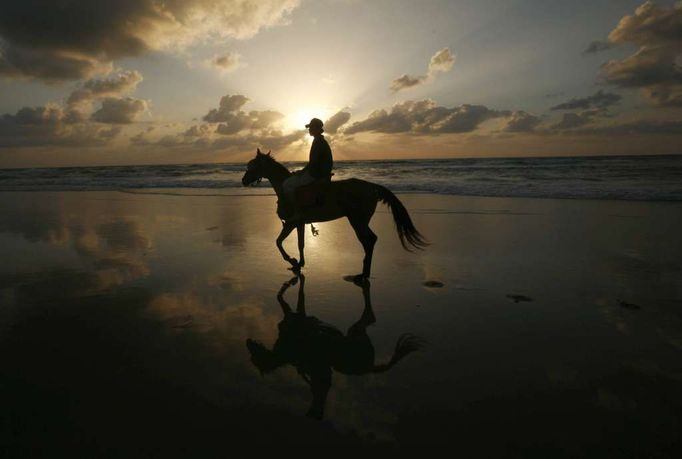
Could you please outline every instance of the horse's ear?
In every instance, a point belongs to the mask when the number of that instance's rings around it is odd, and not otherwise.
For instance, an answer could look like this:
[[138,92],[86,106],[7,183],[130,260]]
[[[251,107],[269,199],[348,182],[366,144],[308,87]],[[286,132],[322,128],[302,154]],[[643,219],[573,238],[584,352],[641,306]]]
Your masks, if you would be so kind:
[[267,154],[267,156],[270,156],[271,154],[271,150],[269,150]]
[[257,150],[257,155],[262,155],[262,153],[258,147]]

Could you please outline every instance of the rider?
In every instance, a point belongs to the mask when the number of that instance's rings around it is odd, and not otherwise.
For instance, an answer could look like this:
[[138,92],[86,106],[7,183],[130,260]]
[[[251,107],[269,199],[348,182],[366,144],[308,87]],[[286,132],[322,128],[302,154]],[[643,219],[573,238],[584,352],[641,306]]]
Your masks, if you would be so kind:
[[309,163],[302,170],[298,171],[284,181],[282,186],[285,193],[289,198],[291,202],[295,204],[295,191],[298,187],[309,184],[318,179],[326,178],[330,178],[333,164],[332,152],[330,147],[323,135],[323,122],[317,118],[312,118],[310,122],[304,126],[308,128],[309,134],[314,137],[310,150]]

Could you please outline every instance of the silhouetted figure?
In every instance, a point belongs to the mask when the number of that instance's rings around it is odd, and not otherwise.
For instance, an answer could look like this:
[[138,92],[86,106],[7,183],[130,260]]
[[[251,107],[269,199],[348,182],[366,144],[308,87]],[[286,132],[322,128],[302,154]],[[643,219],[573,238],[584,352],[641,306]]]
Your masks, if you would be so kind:
[[[311,223],[334,220],[343,217],[347,217],[365,251],[362,273],[356,276],[356,282],[369,278],[370,274],[374,246],[378,238],[369,227],[369,223],[375,211],[378,202],[383,202],[391,209],[398,236],[403,247],[409,251],[410,247],[421,249],[429,245],[413,224],[407,210],[398,198],[388,189],[380,185],[357,179],[350,179],[330,182],[324,193],[324,200],[317,205],[304,209],[300,217],[292,214],[282,202],[288,202],[284,196],[284,183],[293,174],[268,154],[262,154],[258,148],[256,157],[247,163],[247,170],[242,179],[243,186],[247,186],[264,178],[268,178],[278,197],[278,215],[283,221],[283,227],[276,241],[277,246],[285,261],[289,262],[296,271],[304,266],[304,238],[305,223]],[[282,243],[295,227],[297,230],[300,261],[290,257],[284,249]]]
[[[251,361],[263,375],[288,364],[293,365],[301,377],[310,387],[313,399],[307,415],[316,419],[322,419],[327,397],[332,381],[332,370],[349,375],[358,375],[388,371],[404,357],[422,346],[423,340],[413,335],[404,334],[399,337],[392,357],[388,363],[376,365],[374,348],[370,339],[366,332],[367,327],[376,322],[371,303],[369,281],[363,284],[364,309],[359,320],[351,326],[345,335],[336,328],[314,317],[306,315],[304,292],[305,277],[300,275],[283,284],[276,297],[285,316],[278,326],[279,336],[272,349],[268,349],[260,343],[248,338],[246,344],[251,356]],[[296,284],[300,280],[296,311],[294,312],[283,297],[285,291],[291,286]]]
[[293,221],[301,218],[302,207],[307,203],[301,201],[301,195],[297,200],[296,192],[301,187],[311,184],[316,181],[321,180],[330,180],[332,175],[333,159],[331,149],[323,135],[323,122],[319,119],[313,117],[309,123],[305,125],[309,132],[310,136],[314,137],[311,147],[309,157],[309,162],[302,170],[298,171],[293,174],[282,183],[283,189],[286,196],[293,205],[295,210],[294,214],[290,219]]

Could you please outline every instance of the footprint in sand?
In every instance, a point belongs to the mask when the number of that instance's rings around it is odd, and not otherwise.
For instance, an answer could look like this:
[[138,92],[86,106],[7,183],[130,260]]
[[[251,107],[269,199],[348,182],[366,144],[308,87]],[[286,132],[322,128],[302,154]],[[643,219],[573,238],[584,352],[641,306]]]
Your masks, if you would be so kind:
[[423,283],[424,286],[431,288],[441,288],[445,285],[442,282],[434,280],[428,280]]
[[533,301],[533,299],[527,296],[518,294],[507,294],[506,297],[513,300],[515,303],[524,302],[529,302]]
[[619,305],[624,308],[634,310],[638,310],[642,308],[639,305],[627,302],[623,300],[618,300]]

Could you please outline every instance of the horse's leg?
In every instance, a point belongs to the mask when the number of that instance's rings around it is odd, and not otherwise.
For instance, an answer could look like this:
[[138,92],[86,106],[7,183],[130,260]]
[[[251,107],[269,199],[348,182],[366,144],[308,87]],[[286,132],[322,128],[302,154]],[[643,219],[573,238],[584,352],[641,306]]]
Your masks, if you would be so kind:
[[302,268],[305,263],[304,257],[305,233],[305,224],[297,224],[298,247],[299,251],[299,256],[298,267]]
[[376,323],[376,318],[374,314],[371,302],[370,289],[370,284],[368,280],[361,285],[363,291],[364,305],[364,309],[359,320],[350,327],[347,333],[348,336],[366,335],[366,328],[375,323]]
[[276,240],[276,245],[282,255],[284,260],[290,263],[294,268],[298,268],[298,263],[296,259],[290,257],[284,249],[282,243],[288,236],[293,230],[296,226],[285,221],[282,229],[279,235]]
[[363,269],[362,274],[356,276],[356,280],[361,281],[370,278],[372,258],[374,246],[378,238],[369,227],[369,219],[358,217],[353,217],[349,216],[349,220],[355,232],[365,251],[365,256],[363,260]]

